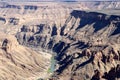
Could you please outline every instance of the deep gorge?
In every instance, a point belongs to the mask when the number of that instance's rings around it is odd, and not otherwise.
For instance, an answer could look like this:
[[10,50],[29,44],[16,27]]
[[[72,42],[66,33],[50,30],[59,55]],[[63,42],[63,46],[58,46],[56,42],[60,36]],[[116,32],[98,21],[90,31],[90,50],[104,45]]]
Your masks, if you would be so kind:
[[[120,68],[119,69],[120,59],[120,50],[119,46],[120,42],[119,40],[120,32],[120,17],[118,16],[111,15],[107,15],[102,13],[92,12],[80,11],[74,10],[66,20],[64,25],[59,27],[55,24],[54,23],[52,27],[48,24],[33,25],[31,26],[23,25],[20,32],[17,33],[16,36],[20,44],[28,46],[34,46],[39,47],[39,46],[44,49],[51,50],[56,53],[56,57],[55,58],[57,61],[58,68],[55,72],[52,78],[56,80],[59,78],[64,80],[68,80],[72,79],[79,80],[79,78],[84,79],[92,79],[92,76],[96,75],[100,78],[105,78],[102,76],[106,76],[103,74],[108,72],[105,71],[110,71],[113,67],[117,67],[118,66],[118,75]],[[97,73],[101,74],[100,76],[93,72],[95,71],[96,69]],[[116,76],[118,77],[113,77],[112,80],[115,78],[120,77],[120,76]],[[65,78],[66,76],[67,74],[67,78]],[[90,75],[93,74],[95,75]]]

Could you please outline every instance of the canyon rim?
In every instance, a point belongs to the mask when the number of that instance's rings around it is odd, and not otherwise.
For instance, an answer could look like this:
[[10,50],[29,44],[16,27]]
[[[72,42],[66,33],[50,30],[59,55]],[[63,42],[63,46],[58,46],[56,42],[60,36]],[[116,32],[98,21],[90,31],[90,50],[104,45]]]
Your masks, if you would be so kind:
[[85,1],[73,0],[74,1],[68,0],[11,0],[0,0],[0,80],[120,80],[120,2],[116,0],[117,1],[111,0],[112,1],[94,0]]

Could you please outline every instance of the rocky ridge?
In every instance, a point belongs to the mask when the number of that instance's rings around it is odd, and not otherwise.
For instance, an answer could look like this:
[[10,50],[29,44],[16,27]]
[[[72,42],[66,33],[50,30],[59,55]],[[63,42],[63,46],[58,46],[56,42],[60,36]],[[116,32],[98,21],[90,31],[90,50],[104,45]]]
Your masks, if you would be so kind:
[[[71,12],[70,16],[66,19],[65,23],[62,27],[58,27],[55,23],[52,27],[48,24],[42,24],[38,25],[26,26],[25,25],[22,27],[20,32],[18,32],[16,36],[19,42],[20,43],[24,45],[31,46],[41,46],[41,48],[47,49],[56,52],[57,67],[53,79],[58,80],[69,80],[71,79],[76,80],[80,80],[78,79],[85,80],[83,79],[89,80],[93,78],[97,73],[97,78],[93,79],[94,80],[98,78],[103,79],[106,73],[110,74],[109,73],[112,68],[116,68],[120,63],[120,47],[119,49],[120,41],[120,16],[108,15],[102,13],[92,12],[81,11],[75,10]],[[113,76],[112,80],[116,79],[114,78],[119,78],[119,76]],[[119,68],[117,73],[115,72],[117,75],[119,72]],[[98,75],[98,73],[100,74],[102,75]],[[108,75],[109,76],[112,74]],[[68,76],[63,76],[66,75]]]
[[[113,80],[120,77],[119,74],[120,70],[119,66],[120,62],[120,47],[119,49],[120,41],[120,16],[115,15],[111,15],[105,14],[106,12],[101,13],[99,12],[92,12],[88,9],[92,9],[93,4],[97,6],[92,10],[100,9],[111,10],[116,9],[118,12],[119,8],[119,2],[111,2],[106,3],[103,2],[99,3],[85,3],[86,4],[81,3],[76,5],[71,3],[70,2],[71,6],[70,6],[66,3],[62,4],[58,3],[49,3],[33,4],[29,3],[25,4],[21,3],[1,3],[0,10],[1,17],[0,18],[0,23],[3,27],[0,27],[0,31],[3,32],[8,35],[9,34],[14,36],[13,40],[15,40],[15,41],[11,41],[13,45],[17,45],[20,47],[18,48],[15,46],[11,46],[12,50],[7,49],[6,53],[6,48],[1,48],[2,53],[6,61],[10,58],[10,64],[15,65],[11,67],[13,67],[23,69],[24,67],[26,72],[29,68],[29,64],[31,64],[30,70],[27,73],[23,73],[24,70],[19,70],[25,75],[21,75],[17,69],[16,71],[12,70],[10,71],[11,75],[7,77],[8,76],[4,76],[1,72],[1,78],[4,79],[4,78],[8,79],[9,77],[12,79],[18,78],[19,79],[36,79],[41,76],[39,75],[43,74],[42,71],[47,72],[48,67],[48,63],[45,64],[46,60],[51,61],[49,60],[51,59],[42,57],[43,55],[39,54],[35,51],[25,47],[26,46],[28,47],[38,49],[36,50],[42,49],[55,52],[56,54],[55,58],[57,61],[55,72],[51,78],[51,79],[56,80],[91,80],[104,79]],[[12,39],[9,36],[1,38],[1,45],[3,44],[2,43],[6,38],[11,40]],[[6,63],[5,66],[8,66],[4,69],[9,72],[9,63]],[[13,72],[14,72],[19,75],[15,77]],[[45,67],[45,71],[41,69],[41,67]],[[27,58],[29,63],[25,63]],[[2,71],[7,75],[8,72]],[[86,5],[90,6],[90,4],[92,4],[90,8]],[[88,10],[88,11],[80,11],[84,9],[84,10]],[[16,59],[19,55],[19,60]],[[18,38],[16,42],[15,37]],[[21,57],[22,58],[24,62],[21,61]],[[43,63],[46,65],[41,65],[41,63]],[[12,53],[12,55],[8,54],[8,53]],[[25,65],[21,65],[22,62]],[[111,79],[109,79],[109,76],[111,76]],[[37,60],[38,58],[37,63],[36,62],[36,58]],[[118,6],[114,6],[117,4]],[[29,54],[31,55],[33,56],[29,56]],[[108,6],[103,6],[106,5]],[[20,46],[23,45],[25,46]],[[33,61],[32,63],[30,62]]]

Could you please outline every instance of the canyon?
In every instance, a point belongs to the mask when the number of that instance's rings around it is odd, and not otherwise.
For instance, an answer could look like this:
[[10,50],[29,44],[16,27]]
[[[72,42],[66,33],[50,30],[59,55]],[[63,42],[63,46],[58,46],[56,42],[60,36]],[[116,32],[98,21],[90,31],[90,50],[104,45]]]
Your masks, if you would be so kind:
[[[0,80],[35,80],[39,79],[60,80],[113,80],[120,79],[120,40],[120,2],[115,2],[109,1],[111,2],[36,2],[7,2],[0,2],[0,25],[1,23],[0,30],[1,31],[0,40],[1,45],[0,52],[1,56],[0,65],[1,65],[0,70]],[[48,71],[50,68],[51,64],[55,67],[52,69],[52,73]],[[51,61],[51,57],[54,58]],[[6,42],[6,44],[3,43]],[[7,45],[8,46],[2,46]],[[55,63],[54,61],[55,58]]]

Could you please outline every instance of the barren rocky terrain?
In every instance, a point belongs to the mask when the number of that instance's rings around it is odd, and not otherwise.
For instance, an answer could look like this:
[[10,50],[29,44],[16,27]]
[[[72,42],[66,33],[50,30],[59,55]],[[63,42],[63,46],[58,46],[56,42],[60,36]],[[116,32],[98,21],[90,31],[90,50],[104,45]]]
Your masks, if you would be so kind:
[[0,80],[37,80],[39,78],[43,78],[43,79],[47,77],[45,76],[49,76],[48,75],[47,71],[50,66],[49,67],[50,63],[50,55],[43,55],[24,46],[20,45],[19,44],[14,36],[8,35],[9,34],[0,33]]
[[[1,55],[0,66],[0,80],[36,80],[40,78],[45,79],[49,78],[49,80],[113,80],[120,79],[120,21],[120,2],[68,2],[29,2],[0,2],[0,29],[1,33],[0,38],[1,47],[0,51]],[[50,74],[48,71],[51,65],[51,56],[53,54],[56,61],[55,68],[53,69],[54,73]]]

